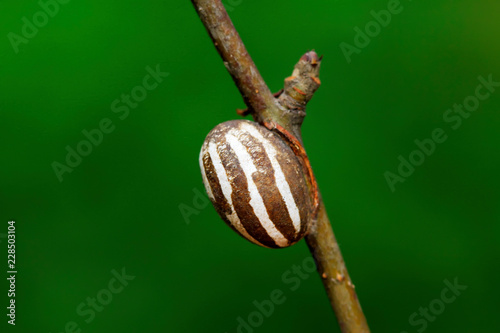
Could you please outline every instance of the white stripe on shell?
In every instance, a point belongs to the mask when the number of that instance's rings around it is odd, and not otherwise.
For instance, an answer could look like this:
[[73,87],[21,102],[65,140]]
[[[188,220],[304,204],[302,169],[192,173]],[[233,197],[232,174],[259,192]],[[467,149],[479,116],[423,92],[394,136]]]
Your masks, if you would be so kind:
[[238,159],[241,168],[242,168],[247,180],[250,199],[250,204],[254,211],[254,212],[262,226],[279,247],[285,247],[289,245],[288,241],[280,231],[276,227],[270,219],[266,208],[262,198],[252,177],[252,174],[257,171],[252,159],[245,146],[240,142],[236,136],[232,134],[234,130],[231,130],[225,137],[227,142],[230,144]]
[[264,138],[262,134],[252,125],[247,123],[241,123],[241,128],[247,132],[256,139],[261,142],[271,162],[273,168],[277,186],[280,193],[285,203],[294,226],[296,236],[300,230],[301,222],[300,213],[294,199],[289,185],[278,161],[276,157],[278,153],[274,147],[268,139]]
[[199,162],[202,174],[203,182],[206,190],[209,197],[212,201],[215,201],[215,199],[209,182],[208,181],[206,174],[205,166],[204,165],[203,158],[206,152],[205,147],[205,146],[201,149],[199,157]]
[[253,238],[247,231],[244,227],[239,218],[234,208],[231,195],[232,195],[232,188],[230,183],[228,179],[226,171],[222,163],[215,143],[210,142],[208,146],[208,152],[211,158],[223,194],[231,209],[231,214],[226,214],[227,218],[230,222],[236,229],[239,232],[246,238],[252,242],[258,245],[262,246],[267,247]]

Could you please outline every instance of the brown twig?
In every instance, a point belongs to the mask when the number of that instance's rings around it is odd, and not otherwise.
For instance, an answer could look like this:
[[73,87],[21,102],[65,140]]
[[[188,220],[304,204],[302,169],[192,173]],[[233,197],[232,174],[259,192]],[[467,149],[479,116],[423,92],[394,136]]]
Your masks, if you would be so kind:
[[286,79],[284,90],[273,96],[248,53],[220,0],[191,0],[234,81],[241,93],[248,109],[237,111],[241,115],[252,114],[255,120],[282,135],[303,162],[314,204],[311,225],[306,240],[310,250],[317,264],[319,272],[341,329],[342,333],[369,333],[369,329],[347,270],[337,242],[334,235],[310,165],[302,141],[300,129],[305,115],[305,106],[321,83],[318,77],[321,60],[314,51],[308,52],[300,58],[291,76]]
[[321,197],[317,221],[313,224],[309,233],[306,237],[307,244],[316,261],[322,280],[330,301],[331,305],[335,312],[340,328],[343,333],[366,333],[370,332],[367,323],[356,294],[354,285],[351,280],[335,237]]
[[206,28],[217,50],[222,58],[227,69],[231,75],[243,98],[245,103],[254,116],[264,115],[270,112],[276,112],[278,107],[272,94],[256,67],[226,11],[220,0],[191,0],[199,16]]

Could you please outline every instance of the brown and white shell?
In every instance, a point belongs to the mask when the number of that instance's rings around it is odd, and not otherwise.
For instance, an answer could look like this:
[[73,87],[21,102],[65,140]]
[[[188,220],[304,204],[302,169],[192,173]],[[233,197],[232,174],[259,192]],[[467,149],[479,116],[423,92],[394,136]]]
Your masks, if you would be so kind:
[[289,246],[302,239],[307,230],[311,209],[311,202],[301,164],[289,146],[276,134],[257,123],[246,120],[233,120],[217,125],[207,136],[202,147],[199,158],[204,184],[209,197],[221,218],[235,231],[253,243],[270,248],[280,248]]

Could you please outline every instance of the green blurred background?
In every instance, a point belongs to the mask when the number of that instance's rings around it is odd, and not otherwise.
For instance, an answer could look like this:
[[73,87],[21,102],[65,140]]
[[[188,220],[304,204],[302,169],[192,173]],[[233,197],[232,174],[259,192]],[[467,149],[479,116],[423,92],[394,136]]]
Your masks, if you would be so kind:
[[[0,84],[0,239],[2,276],[6,276],[7,220],[17,221],[17,321],[13,329],[2,312],[1,332],[237,332],[238,317],[246,318],[256,310],[253,300],[265,301],[274,289],[282,290],[286,299],[254,332],[340,332],[318,276],[314,273],[300,280],[300,286],[293,292],[281,276],[310,256],[305,241],[285,250],[262,249],[238,237],[219,219],[213,207],[194,200],[196,191],[204,191],[198,164],[198,152],[207,133],[218,123],[238,118],[234,109],[245,106],[189,1],[88,1],[61,3],[59,11],[39,28],[36,35],[13,48],[8,33],[22,36],[23,16],[30,21],[42,9],[37,1],[1,1]],[[475,92],[480,74],[500,82],[499,1],[402,1],[402,10],[348,63],[339,46],[342,42],[354,44],[355,27],[364,28],[373,18],[369,11],[386,9],[389,1],[226,0],[229,13],[270,89],[277,92],[301,55],[311,48],[324,55],[321,75],[322,85],[309,105],[302,133],[336,234],[372,332],[499,332],[498,311],[500,184],[499,124],[500,87],[455,131],[442,118],[446,110]],[[399,154],[406,158],[416,147],[414,140],[429,138],[434,128],[442,128],[449,136],[404,183],[397,183],[393,193],[384,178],[385,171],[397,173]],[[54,160],[65,165],[66,145],[73,148],[106,117],[115,128],[60,182],[52,167]],[[158,67],[169,75],[125,116],[113,112],[110,104],[142,83],[148,67]],[[426,326],[411,324],[408,317],[441,297],[445,279],[469,287]],[[79,304],[99,295],[104,300],[114,271],[123,270],[134,278],[90,319],[77,313]],[[2,283],[2,307],[6,313],[8,283]],[[192,214],[186,219],[180,211],[187,208]]]

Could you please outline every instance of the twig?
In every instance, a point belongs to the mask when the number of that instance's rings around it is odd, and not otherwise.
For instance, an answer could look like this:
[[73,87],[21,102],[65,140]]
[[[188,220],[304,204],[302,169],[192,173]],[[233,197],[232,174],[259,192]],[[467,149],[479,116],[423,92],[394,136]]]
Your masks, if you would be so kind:
[[322,199],[320,199],[320,204],[317,221],[312,225],[312,229],[306,237],[307,244],[316,261],[321,276],[332,307],[334,309],[340,328],[343,333],[366,333],[370,332],[367,323],[356,294],[355,287],[350,278],[337,242],[335,237]]
[[286,140],[302,161],[308,179],[309,187],[314,205],[310,229],[306,241],[315,260],[332,307],[337,317],[342,333],[369,333],[369,329],[350,278],[320,195],[302,142],[300,129],[305,115],[305,106],[321,83],[318,77],[321,60],[313,50],[302,56],[290,77],[285,80],[284,90],[273,96],[248,53],[220,0],[191,0],[241,94],[248,109],[237,111],[241,115],[251,113],[255,120],[270,129],[278,132]]
[[275,104],[275,99],[264,81],[247,51],[239,35],[220,0],[192,0],[193,5],[206,28],[227,69],[231,75],[242,96],[246,104],[253,114],[258,114],[267,113],[270,108],[275,113],[278,107]]

